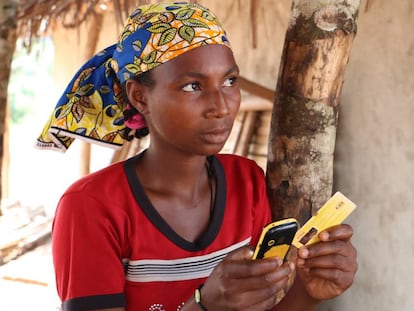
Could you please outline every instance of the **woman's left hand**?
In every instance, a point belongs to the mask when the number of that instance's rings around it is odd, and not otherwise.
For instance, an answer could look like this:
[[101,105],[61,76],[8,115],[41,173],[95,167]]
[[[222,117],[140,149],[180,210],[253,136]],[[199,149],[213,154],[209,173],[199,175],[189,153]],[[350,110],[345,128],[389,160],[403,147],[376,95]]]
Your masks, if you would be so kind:
[[350,240],[353,234],[353,231],[351,226],[345,224],[333,227],[323,232],[319,235],[321,241],[312,245],[303,247],[299,250],[296,264],[298,280],[305,289],[308,295],[317,300],[324,300],[333,298],[338,296],[352,285],[358,266],[356,259],[357,255],[356,249],[352,244]]

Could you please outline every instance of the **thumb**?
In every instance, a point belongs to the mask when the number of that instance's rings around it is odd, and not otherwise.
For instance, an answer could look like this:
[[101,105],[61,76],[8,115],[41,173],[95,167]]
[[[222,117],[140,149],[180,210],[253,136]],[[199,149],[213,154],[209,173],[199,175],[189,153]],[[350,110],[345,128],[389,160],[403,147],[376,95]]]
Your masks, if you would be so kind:
[[224,259],[225,261],[232,260],[251,260],[253,255],[253,250],[248,246],[244,246],[242,247],[237,249],[229,253],[228,254]]

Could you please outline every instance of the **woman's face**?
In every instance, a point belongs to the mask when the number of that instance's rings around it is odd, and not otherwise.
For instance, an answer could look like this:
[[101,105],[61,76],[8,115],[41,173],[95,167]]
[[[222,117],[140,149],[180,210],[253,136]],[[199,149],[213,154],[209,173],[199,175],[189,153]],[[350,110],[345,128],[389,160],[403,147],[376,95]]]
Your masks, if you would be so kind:
[[217,153],[221,150],[230,134],[240,103],[240,91],[237,80],[239,73],[239,69],[235,62],[232,51],[228,47],[220,45],[206,45],[187,52],[170,61],[159,66],[151,71],[151,76],[154,81],[154,86],[150,87],[141,85],[142,94],[143,112],[150,131],[151,143],[164,148],[172,148],[181,152],[200,155],[209,155]]

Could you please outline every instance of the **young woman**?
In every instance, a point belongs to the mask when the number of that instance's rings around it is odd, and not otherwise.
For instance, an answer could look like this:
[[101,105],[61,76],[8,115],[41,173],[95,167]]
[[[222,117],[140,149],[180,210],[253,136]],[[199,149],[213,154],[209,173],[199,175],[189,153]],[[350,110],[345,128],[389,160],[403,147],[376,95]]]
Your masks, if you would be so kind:
[[[321,242],[299,250],[296,262],[283,264],[280,259],[252,260],[252,247],[256,245],[263,227],[271,221],[264,174],[253,161],[232,155],[219,154],[229,135],[240,103],[240,92],[237,81],[239,71],[225,33],[215,16],[207,9],[199,5],[179,2],[156,4],[140,7],[131,15],[117,44],[100,53],[83,66],[69,85],[38,142],[41,147],[66,149],[77,136],[100,142],[118,144],[134,135],[140,137],[150,132],[150,145],[144,152],[123,162],[112,165],[77,181],[63,195],[57,207],[53,230],[53,253],[58,292],[62,300],[63,310],[120,310],[147,311],[206,310],[313,310],[321,301],[338,296],[351,285],[357,268],[355,248],[351,245],[352,228],[345,224],[321,233]],[[297,276],[294,285],[277,305],[277,293],[287,285],[288,279],[295,268]]]

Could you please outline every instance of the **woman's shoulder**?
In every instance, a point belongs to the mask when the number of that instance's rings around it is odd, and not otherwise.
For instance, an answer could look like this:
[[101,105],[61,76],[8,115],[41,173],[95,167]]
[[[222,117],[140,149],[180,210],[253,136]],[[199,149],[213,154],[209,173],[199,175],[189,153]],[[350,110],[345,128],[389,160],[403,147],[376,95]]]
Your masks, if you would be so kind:
[[264,171],[254,160],[246,158],[241,156],[230,154],[219,154],[215,156],[221,165],[223,169],[224,174],[229,178],[247,180],[245,179],[254,180],[260,180],[264,179]]
[[216,156],[217,158],[225,168],[234,168],[246,170],[252,170],[256,171],[257,170],[263,172],[262,168],[253,160],[248,158],[237,155],[231,154],[217,154]]
[[124,167],[125,161],[115,163],[91,173],[79,179],[70,185],[66,191],[66,192],[81,191],[87,191],[93,189],[104,189],[110,187],[114,184],[119,184],[125,178],[125,174]]

